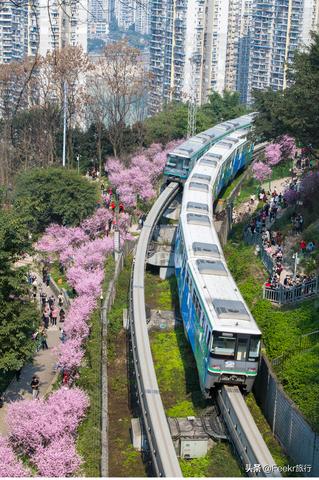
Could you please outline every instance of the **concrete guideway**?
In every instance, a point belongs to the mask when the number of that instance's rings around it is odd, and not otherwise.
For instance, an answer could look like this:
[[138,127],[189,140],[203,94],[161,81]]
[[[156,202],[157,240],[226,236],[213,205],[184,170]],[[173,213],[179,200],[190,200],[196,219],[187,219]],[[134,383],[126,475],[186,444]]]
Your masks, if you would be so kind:
[[158,386],[151,352],[146,320],[144,284],[144,274],[147,249],[155,226],[160,216],[177,193],[179,188],[178,183],[171,183],[157,199],[148,215],[141,232],[137,247],[131,282],[131,303],[130,320],[134,362],[141,410],[155,473],[157,476],[176,477],[182,477],[182,475],[171,437]]
[[234,386],[224,386],[219,390],[217,399],[231,438],[238,453],[238,454],[248,476],[269,477],[281,477],[279,470],[275,463],[271,454],[257,427],[240,391],[238,387]]

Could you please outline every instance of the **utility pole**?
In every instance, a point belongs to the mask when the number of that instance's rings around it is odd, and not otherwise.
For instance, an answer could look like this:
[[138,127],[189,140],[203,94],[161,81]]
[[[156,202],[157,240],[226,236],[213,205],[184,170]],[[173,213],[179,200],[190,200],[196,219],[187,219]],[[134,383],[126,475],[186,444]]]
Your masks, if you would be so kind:
[[64,114],[63,121],[63,155],[62,164],[64,168],[66,165],[66,142],[67,122],[67,83],[65,80],[63,88],[64,92],[63,111],[63,116]]
[[193,55],[190,60],[191,64],[191,77],[190,96],[188,104],[188,121],[187,134],[187,138],[193,137],[196,133],[196,118],[197,114],[196,91],[196,64],[195,55]]

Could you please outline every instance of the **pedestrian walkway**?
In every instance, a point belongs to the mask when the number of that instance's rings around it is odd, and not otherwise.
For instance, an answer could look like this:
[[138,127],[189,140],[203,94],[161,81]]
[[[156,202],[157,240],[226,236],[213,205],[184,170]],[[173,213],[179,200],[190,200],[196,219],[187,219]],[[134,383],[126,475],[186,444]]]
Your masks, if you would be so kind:
[[[5,404],[0,410],[0,434],[6,435],[8,432],[6,421],[7,406],[9,402],[25,399],[32,399],[32,391],[30,385],[33,375],[38,375],[40,382],[39,397],[43,397],[50,389],[57,376],[56,368],[57,356],[56,347],[60,346],[59,331],[59,325],[55,326],[49,326],[47,333],[48,350],[41,350],[34,355],[33,363],[26,365],[22,368],[19,381],[15,377],[7,389],[4,393]],[[42,283],[42,279],[40,275],[36,274],[34,266],[29,256],[25,259],[18,262],[18,266],[29,265],[31,271],[37,275],[37,279],[38,285],[42,284],[42,290],[49,296],[54,295],[53,290]],[[39,301],[39,290],[37,297]]]

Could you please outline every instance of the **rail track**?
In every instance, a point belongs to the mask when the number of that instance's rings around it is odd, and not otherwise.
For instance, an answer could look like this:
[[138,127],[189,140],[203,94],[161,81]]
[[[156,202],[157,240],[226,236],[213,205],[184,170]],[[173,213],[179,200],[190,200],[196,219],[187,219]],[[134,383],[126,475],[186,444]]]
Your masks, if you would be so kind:
[[[150,345],[146,319],[144,281],[145,265],[148,247],[155,227],[160,217],[178,193],[180,187],[178,183],[171,182],[157,199],[148,215],[141,232],[137,246],[132,272],[130,290],[130,326],[134,365],[140,405],[144,428],[146,434],[155,475],[169,477],[183,477],[171,437],[157,382]],[[237,387],[224,386],[218,394],[218,402],[233,443],[243,464],[252,466],[246,473],[250,476],[280,476],[270,453]],[[261,148],[257,148],[259,153]]]

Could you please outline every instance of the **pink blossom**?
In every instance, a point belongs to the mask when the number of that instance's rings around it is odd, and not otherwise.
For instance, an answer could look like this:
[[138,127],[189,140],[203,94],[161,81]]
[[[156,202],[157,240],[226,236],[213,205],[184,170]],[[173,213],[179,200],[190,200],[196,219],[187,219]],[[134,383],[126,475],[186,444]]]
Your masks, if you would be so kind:
[[81,465],[82,461],[81,457],[76,452],[74,439],[68,435],[63,435],[56,438],[47,446],[39,446],[32,458],[32,463],[36,466],[39,471],[39,474],[44,477],[64,477],[69,476],[75,473]]
[[26,468],[24,466],[21,461],[17,459],[13,451],[8,442],[8,440],[0,436],[0,477],[27,477],[31,476],[31,472]]
[[282,157],[281,147],[280,145],[275,143],[270,143],[265,149],[265,155],[267,164],[273,166],[277,164],[281,161]]
[[27,454],[31,454],[41,446],[46,446],[55,438],[59,437],[63,433],[74,435],[79,424],[89,404],[87,395],[80,388],[67,389],[63,387],[50,395],[46,401],[42,399],[36,400],[24,400],[17,402],[12,402],[8,408],[8,422],[10,433],[10,441],[12,445],[21,449]]
[[74,338],[70,338],[64,343],[60,344],[59,351],[58,362],[61,368],[67,370],[72,370],[77,369],[80,365],[84,355],[84,351],[81,346],[83,339],[78,337]]
[[281,137],[279,143],[281,149],[282,155],[286,158],[294,158],[295,155],[297,150],[296,144],[294,138],[286,134]]
[[262,182],[264,181],[271,176],[272,171],[270,167],[262,162],[255,162],[252,167],[253,172],[254,176],[258,181]]

